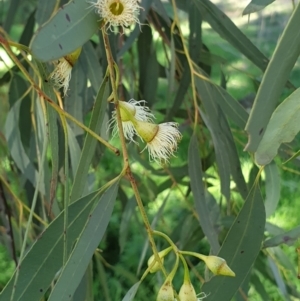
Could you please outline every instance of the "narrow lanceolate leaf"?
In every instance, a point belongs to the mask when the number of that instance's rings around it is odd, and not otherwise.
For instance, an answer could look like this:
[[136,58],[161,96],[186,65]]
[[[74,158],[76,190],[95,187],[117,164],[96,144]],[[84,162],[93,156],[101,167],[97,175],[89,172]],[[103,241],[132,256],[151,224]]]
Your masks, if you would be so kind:
[[[264,165],[270,163],[277,153],[280,145],[285,142],[291,142],[300,130],[300,125],[299,121],[300,115],[300,88],[299,88],[294,92],[279,105],[274,112],[266,128],[265,133],[262,138],[255,154],[255,159],[257,164]],[[299,36],[299,42],[300,40],[300,34]]]
[[242,15],[246,15],[249,14],[259,11],[263,9],[270,4],[276,0],[252,0],[246,7],[243,12]]
[[42,61],[48,61],[60,58],[72,52],[84,44],[96,31],[98,26],[97,22],[100,18],[95,12],[88,1],[78,1],[72,0],[66,5],[59,9],[55,16],[39,29],[33,39],[30,47],[34,56]]
[[49,298],[48,301],[65,301],[70,299],[73,295],[83,276],[93,255],[103,236],[110,220],[117,194],[119,182],[115,182],[112,186],[107,189],[103,195],[97,202],[94,208],[90,213],[89,218],[83,230],[78,238],[77,242],[66,264],[63,269]]
[[130,301],[134,300],[134,298],[141,283],[140,281],[136,283],[131,287],[122,300],[123,301]]
[[[300,3],[298,3],[278,43],[270,62],[264,75],[253,105],[248,122],[247,121],[246,130],[249,135],[248,143],[245,149],[251,152],[256,152],[263,137],[268,136],[266,132],[269,121],[285,85],[288,79],[290,73],[300,53],[300,33],[299,29],[300,9]],[[259,163],[263,165],[269,163],[273,159],[261,160],[268,163]]]
[[[47,114],[47,120],[48,134],[51,152],[52,173],[50,183],[50,204],[52,205],[53,201],[55,201],[55,197],[57,185],[59,168],[59,145],[58,128],[58,124],[57,120],[58,115],[54,108],[47,103],[46,102]],[[37,66],[40,73],[42,86],[44,93],[54,101],[56,101],[56,96],[54,92],[52,84],[47,80],[49,77],[49,72],[46,64],[35,60]],[[58,212],[54,212],[56,210],[52,210],[55,215]],[[53,208],[59,208],[57,205]]]
[[[20,107],[22,103],[22,99],[19,99],[13,106],[10,110],[7,115],[4,132],[12,158],[21,172],[33,185],[35,187],[37,183],[38,174],[33,163],[27,155],[27,154],[22,143],[20,131],[18,126],[15,125],[19,123],[20,113]],[[44,183],[40,183],[40,192],[45,194],[45,187]]]
[[201,290],[207,295],[206,301],[210,301],[231,300],[243,282],[253,265],[260,250],[262,240],[263,240],[265,221],[265,213],[263,201],[258,187],[254,187],[250,193],[241,210],[230,229],[225,239],[218,255],[226,260],[228,265],[235,273],[237,277],[214,277],[203,285]]
[[300,226],[298,226],[293,229],[284,233],[277,235],[265,241],[263,245],[264,248],[274,247],[279,245],[282,244],[293,244],[297,238],[298,239],[300,236]]
[[[14,297],[14,301],[21,301],[26,300],[37,301],[41,300],[54,278],[56,274],[60,269],[63,263],[63,250],[64,246],[63,241],[64,219],[63,211],[48,227],[40,236],[29,250],[27,254],[21,262],[18,280],[16,286]],[[86,196],[70,205],[68,212],[68,245],[70,249],[82,230],[88,218],[95,197],[98,193],[93,193]],[[9,301],[14,283],[15,274],[13,275],[9,282],[0,295],[0,301]]]
[[[86,178],[88,174],[89,167],[94,154],[97,142],[90,134],[86,134],[86,136],[80,158],[77,168],[75,177],[71,192],[70,198],[70,202],[74,201],[82,196],[86,183]],[[108,94],[107,83],[107,77],[105,77],[101,85],[97,95],[89,126],[90,129],[99,134],[103,121],[106,107],[107,103]]]
[[276,164],[273,162],[265,167],[264,171],[265,171],[266,178],[265,182],[266,188],[266,196],[265,205],[266,213],[266,217],[270,217],[275,211],[277,207],[280,197],[280,177],[278,169]]
[[[214,4],[208,0],[192,0],[195,4],[199,11],[202,15],[204,20],[208,22],[215,31],[220,34],[221,37],[228,41],[231,45],[237,49],[259,68],[264,71],[267,66],[268,62],[267,57],[252,43],[232,21],[229,17]],[[180,0],[186,5],[190,0]]]
[[195,134],[190,141],[189,152],[189,173],[191,180],[191,186],[194,198],[195,205],[197,213],[198,213],[201,227],[208,240],[210,243],[213,252],[215,255],[219,251],[220,245],[219,247],[218,237],[213,225],[210,219],[210,215],[207,206],[207,202],[205,196],[205,192],[203,183],[202,178],[203,176],[202,171],[202,167],[198,143]]

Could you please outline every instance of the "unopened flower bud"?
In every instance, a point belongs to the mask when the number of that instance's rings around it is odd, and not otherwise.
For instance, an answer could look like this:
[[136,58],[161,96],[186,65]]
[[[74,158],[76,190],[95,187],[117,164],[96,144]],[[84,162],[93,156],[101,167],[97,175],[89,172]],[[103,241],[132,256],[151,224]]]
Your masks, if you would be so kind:
[[235,273],[230,269],[226,262],[223,258],[211,255],[209,256],[204,256],[203,260],[211,272],[216,275],[221,275],[235,277]]
[[[151,267],[150,272],[150,273],[154,273],[161,269],[161,267],[160,263],[156,260],[155,259],[155,255],[154,254],[149,258],[147,264],[149,268],[153,263],[155,261],[155,262],[153,266]],[[158,252],[158,256],[160,257],[161,261],[162,265],[164,261],[164,256],[165,256],[169,253],[172,248],[173,247],[170,247]]]
[[179,292],[179,297],[180,301],[197,301],[197,296],[193,286],[191,282],[189,281],[185,281],[182,285]]
[[170,281],[166,281],[162,286],[159,291],[157,297],[156,301],[174,301],[174,293],[173,289],[172,284]]

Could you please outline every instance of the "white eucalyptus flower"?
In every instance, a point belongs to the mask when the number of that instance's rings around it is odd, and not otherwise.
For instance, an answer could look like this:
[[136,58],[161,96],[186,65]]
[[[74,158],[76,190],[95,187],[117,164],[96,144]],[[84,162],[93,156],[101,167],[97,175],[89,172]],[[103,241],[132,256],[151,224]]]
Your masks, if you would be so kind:
[[56,88],[58,89],[63,88],[64,93],[64,97],[67,93],[71,76],[72,69],[78,58],[81,52],[81,47],[80,47],[73,52],[61,58],[57,61],[55,63],[55,68],[51,74],[50,75],[50,79],[53,83]]
[[60,58],[56,63],[55,69],[54,70],[50,75],[50,79],[53,83],[56,88],[58,89],[63,88],[64,94],[65,95],[66,95],[68,90],[69,84],[71,77],[72,68],[73,66],[64,58]]
[[141,8],[139,5],[137,0],[98,0],[91,5],[96,9],[97,12],[103,19],[108,28],[108,29],[112,30],[112,27],[117,26],[121,26],[124,30],[124,28],[136,23],[140,25],[140,22],[138,18],[139,13]]
[[159,124],[155,124],[147,122],[140,121],[136,121],[134,124],[135,129],[138,136],[147,143],[145,148],[147,148],[149,153],[150,158],[157,162],[168,162],[169,157],[172,156],[177,149],[177,144],[180,140],[182,136],[178,129],[178,124],[174,122],[170,122]]

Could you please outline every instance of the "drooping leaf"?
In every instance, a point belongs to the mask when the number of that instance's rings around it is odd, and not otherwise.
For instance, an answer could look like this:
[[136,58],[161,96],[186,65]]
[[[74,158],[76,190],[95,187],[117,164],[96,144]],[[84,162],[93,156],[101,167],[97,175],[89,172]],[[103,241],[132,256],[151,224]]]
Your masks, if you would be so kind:
[[128,240],[128,233],[130,222],[132,215],[136,206],[136,200],[133,198],[129,198],[131,199],[128,199],[125,207],[123,211],[121,220],[120,225],[119,234],[119,238],[120,252],[121,254],[124,250],[125,245]]
[[65,301],[70,299],[73,295],[83,276],[93,255],[103,236],[110,220],[118,190],[119,183],[118,181],[106,190],[100,199],[96,201],[94,209],[90,212],[88,220],[79,236],[70,256],[66,264],[63,268],[59,277],[52,291],[48,300],[51,301]]
[[95,12],[90,3],[86,1],[78,1],[72,0],[66,5],[59,9],[55,16],[42,26],[35,35],[31,43],[31,49],[34,56],[42,61],[49,61],[58,59],[74,51],[85,43],[96,32],[98,25],[98,21],[100,18]]
[[[80,62],[77,62],[72,69],[72,75],[71,79],[69,83],[69,88],[67,94],[64,98],[64,102],[65,106],[64,109],[79,121],[82,123],[83,121],[83,110],[85,94],[87,89],[87,77],[82,65]],[[83,134],[83,130],[76,125],[72,122],[68,122],[76,137],[77,136]]]
[[[97,142],[90,134],[86,134],[86,136],[78,165],[71,192],[70,197],[70,202],[74,201],[82,196],[86,183],[86,178],[89,170],[89,166],[96,148]],[[106,101],[108,97],[107,81],[107,77],[105,77],[99,89],[96,99],[89,127],[92,130],[97,133],[99,133],[102,125],[107,102]]]
[[266,248],[273,247],[277,246],[281,244],[293,244],[300,236],[300,226],[298,226],[293,229],[275,236],[271,238],[266,240],[263,244],[263,247]]
[[245,15],[260,11],[270,4],[274,2],[276,0],[252,0],[246,7],[243,12],[242,15]]
[[265,219],[265,211],[263,201],[258,187],[253,187],[248,197],[230,229],[225,239],[218,255],[226,260],[228,265],[235,273],[237,277],[224,277],[222,276],[214,277],[202,286],[202,291],[207,295],[206,300],[209,301],[230,300],[234,295],[243,282],[253,265],[259,252],[264,233]]
[[[59,206],[55,206],[56,198],[56,191],[58,179],[59,165],[59,151],[60,145],[59,136],[58,119],[58,115],[54,108],[47,103],[46,102],[47,114],[47,123],[49,142],[51,150],[52,176],[51,174],[49,200],[50,204],[55,204],[52,207],[52,212],[57,216],[59,212],[58,211]],[[36,60],[35,61],[39,71],[42,81],[41,80],[43,90],[46,95],[55,102],[57,101],[52,84],[47,80],[49,76],[49,71],[46,64],[40,62]]]
[[[48,227],[40,236],[32,246],[22,261],[14,297],[14,301],[22,301],[24,300],[39,301],[47,290],[54,278],[54,277],[61,267],[63,262],[63,250],[64,246],[63,242],[64,216],[63,211]],[[68,213],[68,245],[70,249],[81,232],[90,212],[95,196],[97,196],[97,192],[86,196],[70,205]],[[10,299],[14,282],[15,274],[9,282],[0,295],[0,301],[6,301]]]
[[[257,150],[255,154],[255,159],[258,165],[266,165],[270,163],[276,155],[281,144],[285,142],[291,142],[300,130],[300,125],[299,121],[300,115],[300,88],[299,88],[294,92],[281,103],[276,109],[273,113],[269,122],[265,129],[263,137],[258,146]],[[300,34],[299,36],[299,42],[300,40]],[[300,8],[299,13],[300,15]]]
[[96,51],[93,46],[91,42],[87,42],[83,47],[82,50],[78,63],[81,64],[87,76],[90,81],[92,86],[95,93],[99,90],[100,85],[103,78],[102,70]]
[[199,148],[196,135],[194,135],[190,141],[189,152],[189,173],[191,180],[191,186],[193,193],[196,210],[198,214],[201,227],[208,240],[210,243],[214,255],[219,251],[219,247],[218,236],[212,223],[207,206],[205,196],[205,192],[202,177],[203,179],[201,160],[199,156]]
[[251,277],[251,282],[253,285],[256,291],[262,298],[262,300],[266,301],[270,301],[271,300],[269,295],[266,291],[265,287],[264,286],[259,278],[256,273],[253,273]]
[[[286,27],[279,40],[270,62],[260,85],[245,129],[248,133],[249,136],[247,145],[245,149],[251,152],[256,152],[263,138],[268,139],[270,133],[266,133],[268,123],[270,123],[270,119],[293,67],[300,54],[300,33],[299,29],[300,9],[300,3],[298,3],[292,14]],[[273,159],[267,159],[267,154],[264,161],[262,159],[260,164],[264,165],[270,162]],[[291,137],[290,133],[286,134]]]
[[134,298],[141,283],[140,281],[136,283],[131,287],[122,300],[123,301],[130,301],[134,300]]
[[[18,127],[14,125],[19,122],[20,111],[20,107],[23,99],[19,99],[13,106],[8,113],[5,125],[5,129],[4,131],[10,152],[10,153],[16,164],[26,178],[35,186],[37,182],[38,174],[33,163],[27,155],[21,140],[21,135]],[[40,191],[45,195],[45,187],[43,181],[40,184]]]
[[35,15],[36,22],[41,26],[43,24],[47,21],[48,21],[51,16],[54,12],[55,6],[57,5],[57,1],[55,0],[50,0],[46,1],[38,1],[37,4],[37,9]]
[[280,182],[280,177],[278,169],[276,164],[274,162],[272,163],[267,165],[264,169],[266,177],[266,197],[265,202],[266,216],[267,218],[271,216],[275,211],[277,207],[280,197],[280,189],[281,191]]
[[267,260],[275,279],[277,285],[282,294],[285,298],[285,300],[290,301],[291,301],[290,297],[287,292],[286,284],[285,283],[278,267],[274,261],[269,255],[267,259]]

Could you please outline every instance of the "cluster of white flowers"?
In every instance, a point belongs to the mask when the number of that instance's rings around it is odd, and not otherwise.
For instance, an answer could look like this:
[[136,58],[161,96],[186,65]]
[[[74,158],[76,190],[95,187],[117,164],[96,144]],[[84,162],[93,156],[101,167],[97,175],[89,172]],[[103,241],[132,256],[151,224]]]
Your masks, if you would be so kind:
[[124,28],[136,23],[140,25],[140,22],[138,18],[139,13],[141,8],[139,5],[137,0],[98,0],[95,2],[91,2],[92,6],[96,9],[97,13],[100,15],[108,29],[112,30],[112,27],[121,26],[124,30]]
[[[136,143],[134,139],[136,136],[140,137],[142,141],[146,142],[145,149],[148,148],[150,159],[159,162],[167,162],[170,156],[172,156],[177,149],[177,144],[180,140],[182,136],[178,129],[178,124],[174,122],[170,122],[158,124],[154,124],[154,115],[152,114],[147,106],[141,106],[141,103],[145,103],[145,100],[137,101],[132,99],[127,102],[119,101],[120,112],[124,135],[126,139]],[[116,113],[114,110],[113,116],[109,124],[109,128],[113,128],[113,136],[118,132],[116,117]]]

